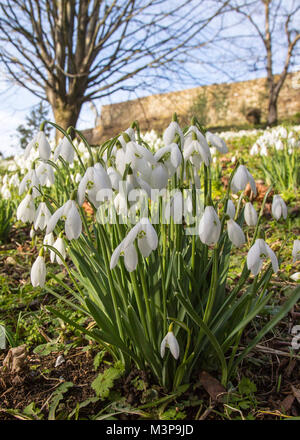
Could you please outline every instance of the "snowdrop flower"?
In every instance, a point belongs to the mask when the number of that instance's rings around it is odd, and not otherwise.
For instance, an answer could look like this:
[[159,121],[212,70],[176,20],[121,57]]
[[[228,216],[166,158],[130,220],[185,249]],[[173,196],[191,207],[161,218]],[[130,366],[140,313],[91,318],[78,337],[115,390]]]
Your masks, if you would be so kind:
[[294,281],[299,281],[300,279],[300,272],[297,272],[293,274],[289,277]]
[[250,155],[258,155],[259,151],[259,147],[260,148],[258,143],[256,142],[252,147],[250,150]]
[[35,262],[33,264],[31,270],[31,282],[34,288],[38,286],[43,287],[45,283],[46,275],[46,267],[44,259],[44,257],[40,254],[37,258]]
[[184,142],[184,137],[181,129],[177,121],[177,118],[174,114],[173,120],[169,125],[165,131],[163,135],[163,141],[165,145],[166,146],[173,143],[176,134],[179,135],[181,142],[181,146],[183,146]]
[[34,168],[31,168],[26,174],[22,180],[19,187],[19,195],[22,195],[25,190],[28,190],[28,188],[33,188],[33,196],[36,197],[40,194],[38,190],[36,189],[40,186],[40,182],[37,176],[36,172]]
[[39,157],[44,160],[48,160],[50,158],[51,152],[51,148],[49,143],[43,131],[41,131],[37,133],[37,134],[29,143],[26,148],[24,154],[24,159],[26,160],[29,156],[32,149],[36,146],[38,147]]
[[19,186],[20,182],[18,175],[19,174],[14,174],[14,176],[13,174],[9,180],[9,185],[12,186],[16,187]]
[[114,203],[114,205],[115,209],[118,215],[122,215],[120,214],[126,215],[128,211],[128,209],[127,198],[124,193],[120,192],[115,196],[113,203]]
[[25,149],[23,157],[25,161],[26,160],[27,160],[33,148],[35,148],[36,144],[37,136],[36,134],[33,139],[28,143]]
[[166,168],[162,163],[158,163],[156,167],[153,170],[151,176],[151,182],[150,184],[151,188],[156,189],[162,189],[166,187],[168,183],[168,172]]
[[67,137],[64,137],[59,143],[57,147],[54,152],[54,161],[56,161],[60,155],[67,163],[72,164],[74,160],[74,150],[72,145],[68,139]]
[[141,189],[145,191],[149,198],[151,198],[151,191],[152,189],[148,182],[147,182],[139,176],[136,176],[136,182],[139,186]]
[[246,241],[244,233],[240,226],[233,220],[231,218],[227,223],[228,236],[231,242],[237,247],[242,247],[245,243]]
[[176,360],[179,358],[180,350],[178,342],[172,330],[172,323],[169,328],[169,330],[166,336],[162,340],[160,349],[161,357],[163,358],[165,354],[165,350],[167,346],[169,348],[172,355]]
[[247,256],[247,266],[248,268],[254,276],[258,275],[262,267],[264,257],[269,257],[271,261],[273,269],[275,273],[279,270],[278,261],[276,255],[263,239],[257,239],[254,244],[250,249]]
[[133,172],[136,176],[138,175],[144,179],[142,180],[148,181],[146,182],[150,183],[153,167],[157,165],[156,158],[154,165],[152,162],[152,165],[149,161],[142,159],[136,159],[135,166],[133,170]]
[[295,239],[297,240],[294,240],[292,253],[293,259],[293,263],[294,263],[299,260],[300,260],[300,241],[299,239]]
[[39,165],[36,170],[36,174],[38,178],[41,185],[47,185],[48,187],[54,184],[55,179],[54,176],[54,172],[52,166],[48,164],[44,163],[43,163]]
[[172,143],[168,145],[162,148],[161,148],[155,153],[154,158],[158,161],[164,156],[169,154],[170,156],[170,161],[172,165],[176,170],[180,164],[182,160],[182,155],[178,146],[176,143]]
[[[50,234],[46,235],[45,236],[43,240],[43,244],[53,246],[54,241],[55,241],[53,233],[51,232]],[[55,258],[55,254],[51,249],[50,252],[50,258],[51,262],[53,262]]]
[[203,137],[204,138],[206,142],[206,140],[202,133],[200,131],[196,126],[192,125],[188,128],[188,130],[184,137],[184,148],[186,149],[192,141],[196,139],[197,140],[200,142],[203,141]]
[[252,176],[244,165],[240,165],[237,169],[236,172],[233,177],[231,184],[231,188],[233,193],[236,193],[245,189],[248,182],[250,184],[252,192],[253,192],[255,197],[257,193],[255,181],[254,180]]
[[123,176],[126,167],[125,156],[125,151],[122,149],[118,149],[116,153],[115,160],[115,164],[117,171],[121,174],[119,175]]
[[226,214],[232,219],[234,219],[236,210],[235,211],[235,206],[233,202],[229,199],[227,203],[227,205]]
[[275,143],[275,147],[277,151],[283,150],[284,148],[283,142],[281,140],[277,140]]
[[45,202],[41,202],[36,212],[36,213],[34,221],[34,229],[37,230],[38,228],[42,230],[44,230],[48,223],[51,217],[51,214]]
[[135,142],[131,141],[130,137],[128,135],[124,134],[124,139],[126,140],[125,153],[125,164],[130,164],[133,169],[137,168],[142,165],[142,161],[145,160],[149,162],[150,164],[155,165],[157,162],[152,153],[145,147]]
[[263,156],[268,156],[268,151],[266,146],[265,145],[261,148],[260,155]]
[[18,207],[17,210],[17,219],[20,220],[25,223],[28,222],[33,222],[35,218],[35,211],[34,198],[32,194],[32,192],[29,192],[21,202]]
[[[53,247],[61,254],[64,259],[66,258],[66,250],[64,241],[60,234],[56,240],[53,244]],[[64,264],[61,258],[53,251],[51,251],[50,256],[51,261],[52,263],[56,260],[58,264],[62,265]]]
[[186,145],[185,143],[183,152],[183,156],[185,160],[190,160],[198,169],[203,161],[207,167],[212,159],[210,150],[206,140],[204,136],[200,132],[201,138],[200,142],[196,136],[193,132],[193,140]]
[[158,239],[157,234],[154,228],[151,224],[148,218],[142,218],[130,231],[125,238],[114,251],[111,257],[110,265],[110,269],[113,269],[117,264],[120,256],[123,255],[124,257],[124,263],[126,267],[129,272],[135,270],[138,262],[138,257],[136,249],[133,242],[137,239],[138,243],[138,247],[142,255],[147,258],[153,250],[157,248],[158,243]]
[[43,244],[52,246],[54,242],[54,236],[52,232],[46,235],[45,236],[43,242]]
[[[133,128],[131,127],[129,127],[123,134],[118,137],[118,140],[121,144],[124,150],[126,149],[126,143],[128,142],[128,138],[129,136],[129,140],[133,142],[135,142],[136,141],[135,132]],[[128,137],[125,135],[125,137],[124,134],[126,134],[128,135]]]
[[6,183],[1,189],[1,194],[3,199],[8,200],[12,198],[11,193]]
[[107,169],[107,173],[111,183],[112,188],[116,190],[120,189],[119,188],[119,184],[122,180],[122,176],[121,175],[117,170],[112,167],[110,167]]
[[228,148],[225,142],[225,141],[215,134],[211,133],[212,132],[207,131],[205,135],[206,137],[207,142],[211,144],[213,147],[217,148],[217,149],[220,153],[224,154],[228,152]]
[[65,217],[65,231],[66,235],[69,240],[76,239],[80,236],[82,229],[82,224],[80,216],[74,200],[69,200],[53,214],[50,219],[47,226],[46,235],[50,234],[54,229],[56,225],[60,218]]
[[258,218],[257,213],[253,206],[250,202],[248,202],[245,204],[244,213],[244,217],[247,225],[250,226],[256,226]]
[[100,163],[96,163],[93,167],[88,167],[84,175],[79,184],[77,196],[78,196],[78,202],[80,206],[83,204],[85,196],[85,192],[87,192],[88,197],[97,208],[100,204],[97,200],[97,193],[102,189],[111,189],[111,182],[107,173],[103,167]]
[[272,214],[275,219],[278,220],[282,217],[281,216],[285,219],[287,218],[287,207],[285,203],[282,198],[278,195],[274,195],[273,197],[272,206]]
[[204,244],[209,245],[216,244],[219,239],[221,228],[221,224],[217,214],[213,206],[206,206],[204,213],[200,221],[199,228],[199,233],[200,239]]

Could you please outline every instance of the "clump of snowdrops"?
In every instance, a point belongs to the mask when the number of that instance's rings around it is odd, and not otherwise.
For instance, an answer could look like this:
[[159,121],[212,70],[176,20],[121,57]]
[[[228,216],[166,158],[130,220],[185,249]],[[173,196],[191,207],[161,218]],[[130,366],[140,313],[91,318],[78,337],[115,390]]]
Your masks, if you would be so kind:
[[[86,327],[71,320],[62,312],[49,307],[54,314],[106,348],[116,361],[121,361],[128,372],[134,364],[139,369],[150,371],[155,381],[168,389],[176,389],[183,383],[189,383],[194,372],[202,368],[216,371],[225,386],[247,354],[279,320],[283,318],[300,296],[300,288],[291,291],[286,302],[272,317],[268,317],[258,333],[242,348],[240,342],[245,328],[260,313],[268,314],[267,304],[272,300],[273,294],[268,287],[273,273],[279,270],[278,258],[263,236],[260,225],[264,203],[259,214],[243,192],[249,183],[254,196],[256,192],[255,181],[245,164],[237,162],[220,199],[213,200],[211,175],[211,147],[225,155],[228,151],[225,142],[214,134],[208,132],[194,119],[189,127],[181,129],[175,116],[164,132],[162,148],[153,149],[142,139],[136,122],[125,132],[105,142],[98,148],[91,148],[80,132],[71,128],[66,131],[52,123],[64,135],[53,153],[42,129],[25,150],[25,156],[37,149],[39,157],[20,183],[19,192],[25,196],[18,208],[17,215],[20,220],[33,223],[33,231],[41,229],[45,235],[39,254],[31,269],[31,283],[47,290],[93,322]],[[229,289],[228,276],[231,259],[239,247],[247,252],[247,258],[241,258],[241,271],[238,281]],[[273,216],[278,219],[287,217],[287,208],[280,196],[276,195],[273,202]],[[71,131],[81,137],[89,156],[88,161],[83,161],[81,155],[71,137]],[[70,283],[50,269],[53,261],[66,268]],[[75,155],[78,159],[80,173],[79,177],[71,170]],[[68,293],[68,298],[56,292],[55,282]],[[85,207],[87,202],[92,209],[92,215],[86,213]],[[299,258],[299,250],[296,246],[292,257]],[[52,191],[44,184],[51,179]],[[52,278],[51,287],[46,282],[46,278]],[[36,169],[41,166],[45,168],[37,174]]]
[[299,127],[294,127],[294,129],[289,129],[283,126],[279,126],[263,133],[255,142],[250,151],[250,155],[260,155],[261,159],[260,167],[268,184],[272,184],[279,192],[289,191],[298,191],[300,184],[300,144]]

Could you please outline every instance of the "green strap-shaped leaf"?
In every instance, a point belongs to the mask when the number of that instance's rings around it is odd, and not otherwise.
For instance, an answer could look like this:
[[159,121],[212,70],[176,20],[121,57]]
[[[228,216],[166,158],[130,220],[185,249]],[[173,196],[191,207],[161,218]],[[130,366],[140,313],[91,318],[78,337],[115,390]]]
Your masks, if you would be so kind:
[[174,294],[185,308],[188,314],[195,323],[202,329],[214,348],[220,362],[222,370],[222,379],[221,381],[224,386],[227,382],[227,366],[225,358],[220,345],[215,337],[208,327],[197,314],[193,309],[191,305],[186,301],[182,295],[177,292]]

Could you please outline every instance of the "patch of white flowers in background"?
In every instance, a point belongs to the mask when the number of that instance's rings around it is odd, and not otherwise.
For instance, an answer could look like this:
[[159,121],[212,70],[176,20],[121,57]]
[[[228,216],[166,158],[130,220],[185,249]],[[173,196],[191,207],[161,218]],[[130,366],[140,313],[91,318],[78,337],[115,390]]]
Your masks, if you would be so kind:
[[284,150],[286,144],[290,154],[294,149],[300,148],[300,126],[294,126],[293,129],[288,129],[282,126],[278,126],[264,131],[251,148],[250,153],[251,155],[255,155],[268,156],[268,150],[274,147],[278,151]]
[[160,137],[153,129],[141,135],[142,140],[148,144],[152,150],[156,152],[157,151],[164,146],[164,143],[162,137]]

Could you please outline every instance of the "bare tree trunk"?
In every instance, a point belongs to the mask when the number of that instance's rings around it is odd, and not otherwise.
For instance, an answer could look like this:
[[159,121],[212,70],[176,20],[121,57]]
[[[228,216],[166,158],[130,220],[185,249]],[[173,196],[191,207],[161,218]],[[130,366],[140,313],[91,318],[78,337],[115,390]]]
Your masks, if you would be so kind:
[[277,104],[278,94],[275,87],[274,80],[273,68],[272,49],[272,39],[270,31],[270,0],[262,0],[265,6],[265,35],[264,42],[266,50],[267,56],[267,63],[266,67],[267,73],[267,81],[269,92],[269,99],[267,120],[267,124],[271,126],[277,124]]
[[53,112],[56,124],[60,126],[62,128],[66,130],[67,128],[71,126],[75,127],[79,116],[80,110],[77,105],[73,105],[64,103],[64,104],[53,108]]
[[276,125],[277,123],[278,118],[277,109],[277,95],[276,97],[270,96],[268,108],[267,123],[270,126]]
[[[69,103],[65,100],[58,97],[49,91],[48,91],[47,95],[52,108],[53,113],[55,121],[55,123],[65,130],[70,126],[75,127],[79,117],[80,111],[82,106],[80,98],[76,103]],[[56,132],[56,140],[62,137],[62,133],[58,130]]]

